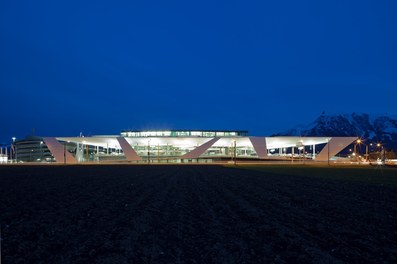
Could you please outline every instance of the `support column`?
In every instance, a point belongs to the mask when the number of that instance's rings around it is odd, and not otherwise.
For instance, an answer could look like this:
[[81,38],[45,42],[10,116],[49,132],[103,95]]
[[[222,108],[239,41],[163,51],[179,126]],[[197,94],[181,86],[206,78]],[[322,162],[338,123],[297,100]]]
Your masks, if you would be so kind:
[[134,150],[124,137],[118,137],[117,139],[119,143],[121,148],[123,151],[124,155],[128,161],[137,161],[141,160],[141,157],[139,157],[135,150]]
[[332,157],[341,151],[350,144],[354,142],[357,138],[358,137],[332,137],[317,156],[315,161],[327,161],[329,156],[330,159]]
[[68,164],[72,163],[76,163],[76,160],[74,156],[65,149],[67,148],[55,139],[57,138],[44,137],[43,140],[53,156],[54,156],[57,163],[68,163]]
[[316,158],[315,145],[314,143],[313,146],[313,150],[312,159],[314,160]]
[[254,149],[256,153],[260,159],[264,159],[267,157],[267,153],[266,138],[264,137],[249,137],[249,138]]
[[199,158],[200,154],[201,155],[217,141],[219,140],[219,137],[216,137],[212,139],[201,145],[197,147],[193,150],[188,153],[187,153],[180,157],[182,159],[190,159]]
[[294,154],[295,150],[294,152],[295,148],[296,147],[292,147],[291,155],[292,159],[292,162],[294,162]]

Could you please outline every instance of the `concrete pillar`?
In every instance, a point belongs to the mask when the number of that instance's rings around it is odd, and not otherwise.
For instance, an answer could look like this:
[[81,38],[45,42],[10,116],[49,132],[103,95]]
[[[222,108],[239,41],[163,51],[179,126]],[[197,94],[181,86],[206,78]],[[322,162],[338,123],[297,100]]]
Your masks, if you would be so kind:
[[313,152],[312,159],[314,160],[316,156],[315,148],[315,144],[313,144]]
[[294,155],[295,149],[296,148],[292,147],[292,151],[291,153],[292,159],[292,163],[294,160]]

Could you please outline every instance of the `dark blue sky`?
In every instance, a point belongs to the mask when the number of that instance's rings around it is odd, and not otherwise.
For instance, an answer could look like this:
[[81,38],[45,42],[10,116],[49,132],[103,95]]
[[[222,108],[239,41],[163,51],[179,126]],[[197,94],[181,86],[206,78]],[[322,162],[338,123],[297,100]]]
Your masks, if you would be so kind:
[[256,135],[266,135],[313,121],[322,111],[337,113],[364,112],[397,114],[397,1],[317,1],[120,1],[25,1],[3,0],[0,4],[0,66],[1,114],[0,141],[8,141],[12,136],[23,137],[35,128],[36,134],[45,136],[78,135],[80,131],[87,135],[104,134],[116,134],[123,129],[168,129],[172,128],[205,129],[245,129]]

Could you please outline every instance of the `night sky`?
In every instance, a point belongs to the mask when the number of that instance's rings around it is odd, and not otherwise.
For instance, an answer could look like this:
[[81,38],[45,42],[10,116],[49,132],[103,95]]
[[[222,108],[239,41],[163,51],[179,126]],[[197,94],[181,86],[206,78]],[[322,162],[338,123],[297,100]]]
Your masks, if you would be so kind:
[[81,131],[84,135],[117,134],[124,129],[203,129],[248,130],[251,135],[267,135],[311,122],[322,113],[346,113],[397,114],[397,1],[342,0],[338,1],[202,1],[29,1],[1,0],[0,5],[0,87],[1,91],[0,142],[9,142],[12,136],[20,138],[31,133],[32,129],[40,136],[78,136]]

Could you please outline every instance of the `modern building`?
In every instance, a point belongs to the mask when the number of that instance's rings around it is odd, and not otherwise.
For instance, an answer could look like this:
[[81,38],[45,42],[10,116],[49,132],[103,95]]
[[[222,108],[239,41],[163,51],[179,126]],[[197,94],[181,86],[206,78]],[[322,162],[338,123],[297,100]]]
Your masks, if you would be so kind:
[[[37,138],[34,142],[30,141],[16,143],[16,151],[18,161],[53,161],[59,163],[100,162],[122,161],[133,163],[179,162],[208,162],[226,160],[257,160],[280,159],[310,159],[318,161],[326,161],[340,152],[357,139],[356,137],[267,137],[249,136],[247,131],[192,130],[140,131],[129,131],[122,131],[120,135],[105,135],[85,137],[49,137]],[[36,155],[38,151],[41,155]]]
[[34,136],[29,136],[21,140],[15,141],[11,147],[10,152],[10,161],[29,162],[56,162],[52,154],[44,142],[42,137]]

